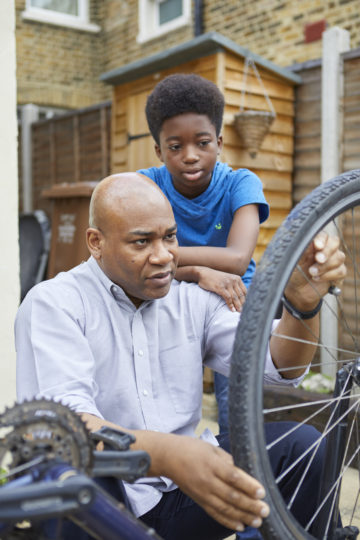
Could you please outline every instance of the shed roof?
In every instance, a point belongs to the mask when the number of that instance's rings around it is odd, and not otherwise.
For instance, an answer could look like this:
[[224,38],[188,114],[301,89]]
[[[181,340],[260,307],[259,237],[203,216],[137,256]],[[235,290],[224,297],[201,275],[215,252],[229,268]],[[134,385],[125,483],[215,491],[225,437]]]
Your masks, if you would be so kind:
[[153,55],[130,63],[110,71],[101,74],[100,79],[108,84],[117,85],[135,80],[144,76],[199,58],[208,56],[221,51],[228,50],[245,58],[249,56],[254,60],[257,66],[261,66],[284,78],[293,84],[297,84],[301,82],[301,77],[297,74],[286,68],[278,66],[245,48],[237,44],[233,41],[216,32],[211,32],[201,35],[191,40]]

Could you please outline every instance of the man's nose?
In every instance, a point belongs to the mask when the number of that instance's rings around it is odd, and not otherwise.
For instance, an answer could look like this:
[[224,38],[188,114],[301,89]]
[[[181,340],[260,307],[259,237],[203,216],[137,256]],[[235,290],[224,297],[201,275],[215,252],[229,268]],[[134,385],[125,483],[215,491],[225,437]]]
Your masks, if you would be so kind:
[[163,242],[159,242],[154,245],[150,255],[149,259],[152,264],[160,264],[164,265],[168,263],[174,258],[173,254],[169,250],[167,246],[165,246]]

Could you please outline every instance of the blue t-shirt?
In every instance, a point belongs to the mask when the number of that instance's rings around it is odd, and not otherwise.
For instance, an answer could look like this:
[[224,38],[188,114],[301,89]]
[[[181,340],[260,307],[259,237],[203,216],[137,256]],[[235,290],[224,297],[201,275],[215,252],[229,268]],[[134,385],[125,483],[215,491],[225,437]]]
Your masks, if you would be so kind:
[[[211,181],[207,189],[196,198],[190,199],[182,195],[174,188],[171,176],[165,166],[142,169],[136,171],[151,178],[161,189],[170,201],[178,227],[177,237],[180,246],[204,246],[225,247],[235,211],[240,207],[249,204],[258,204],[260,224],[268,218],[269,208],[263,193],[262,183],[256,175],[247,169],[241,169],[234,171],[226,164],[217,161],[214,169]],[[246,286],[249,286],[255,270],[255,261],[252,259],[247,270],[242,278]]]

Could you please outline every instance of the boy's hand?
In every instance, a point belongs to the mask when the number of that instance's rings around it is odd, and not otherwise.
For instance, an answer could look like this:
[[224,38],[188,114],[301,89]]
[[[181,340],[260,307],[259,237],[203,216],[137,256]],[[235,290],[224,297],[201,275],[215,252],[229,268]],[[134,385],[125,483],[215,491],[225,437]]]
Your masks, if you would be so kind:
[[236,311],[240,312],[245,301],[247,290],[240,276],[216,270],[206,267],[197,267],[199,276],[198,281],[199,286],[209,291],[216,293],[224,299],[230,310],[234,312]]
[[242,531],[245,525],[260,527],[263,518],[269,514],[269,507],[262,499],[265,495],[265,490],[259,482],[233,464],[232,456],[222,449],[195,438],[179,436],[168,446],[164,462],[166,470],[166,475],[172,478],[183,492],[187,494],[203,508],[207,513],[224,526],[232,530]]

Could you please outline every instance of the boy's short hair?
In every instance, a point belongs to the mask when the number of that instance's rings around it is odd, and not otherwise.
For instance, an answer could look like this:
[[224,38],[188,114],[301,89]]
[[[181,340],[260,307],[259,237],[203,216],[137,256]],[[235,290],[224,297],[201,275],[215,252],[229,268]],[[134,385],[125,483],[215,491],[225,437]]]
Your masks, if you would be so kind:
[[148,97],[145,111],[148,124],[151,133],[156,143],[159,144],[159,135],[164,121],[175,116],[186,113],[191,112],[207,116],[216,129],[216,135],[219,136],[222,123],[224,107],[224,98],[218,87],[210,81],[196,74],[174,74],[165,78],[157,84],[152,92]]

